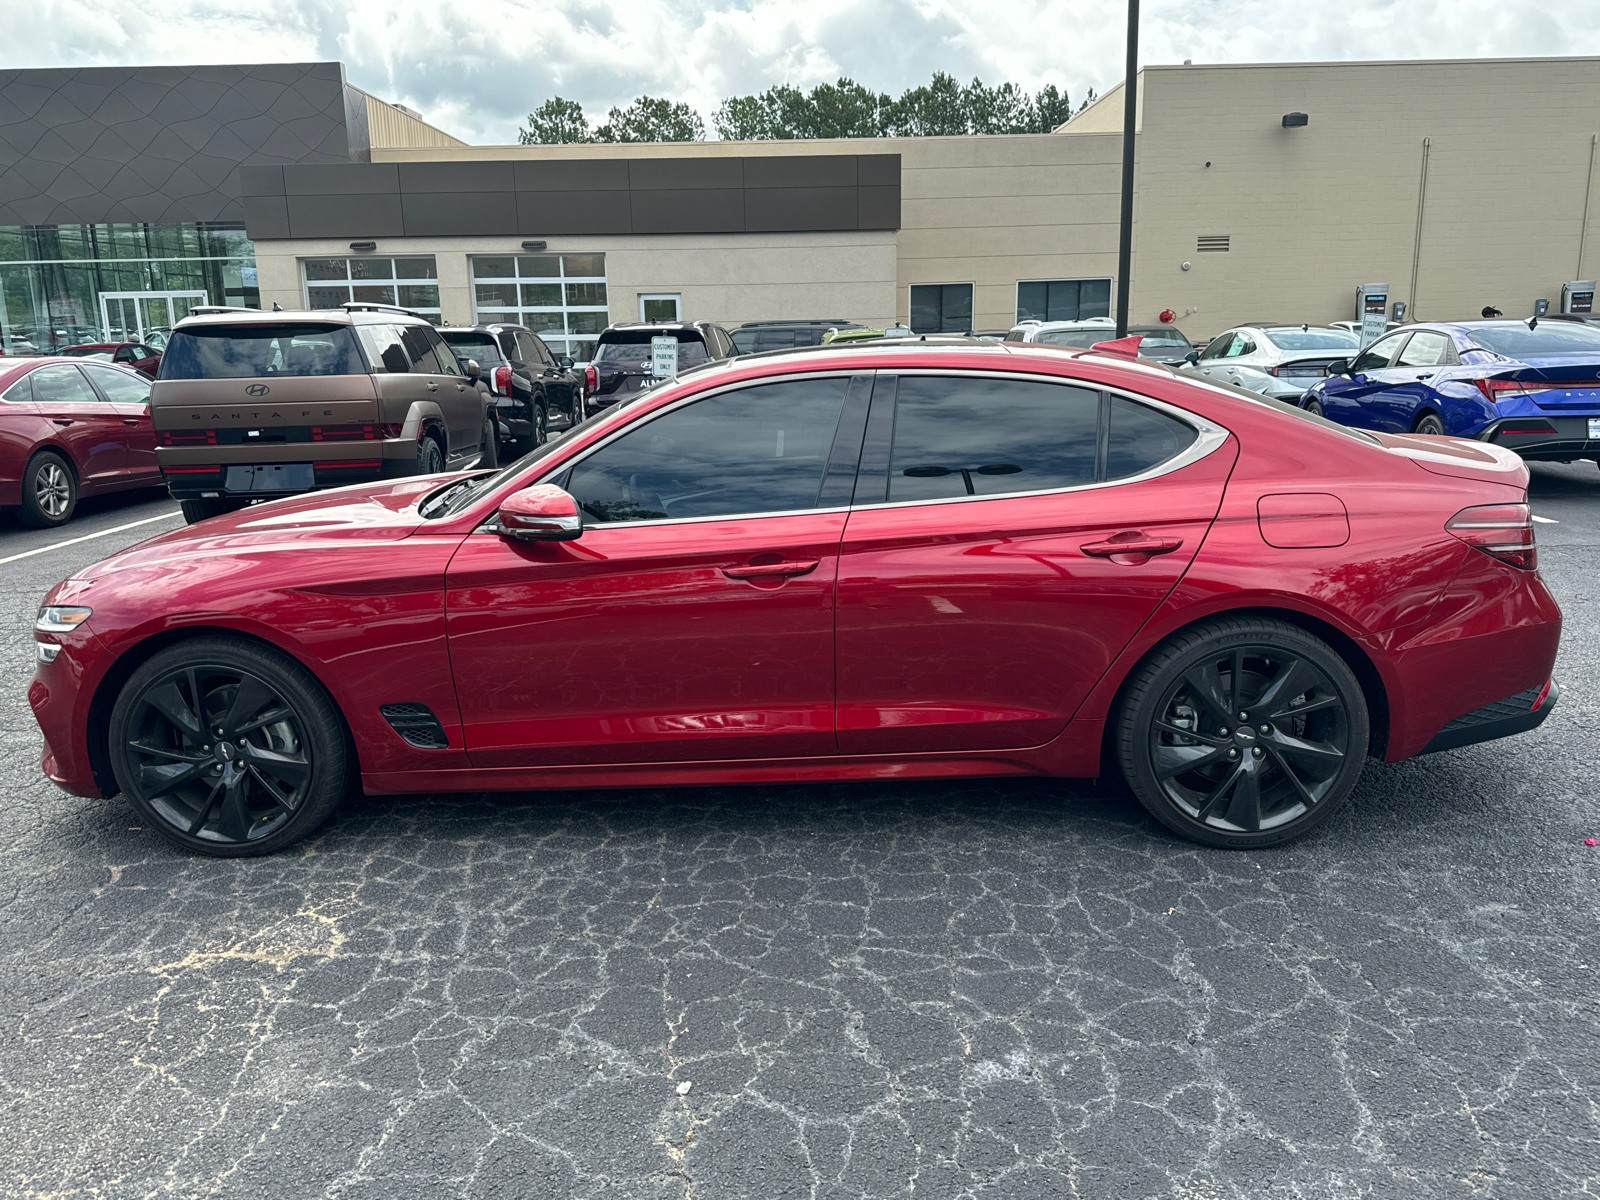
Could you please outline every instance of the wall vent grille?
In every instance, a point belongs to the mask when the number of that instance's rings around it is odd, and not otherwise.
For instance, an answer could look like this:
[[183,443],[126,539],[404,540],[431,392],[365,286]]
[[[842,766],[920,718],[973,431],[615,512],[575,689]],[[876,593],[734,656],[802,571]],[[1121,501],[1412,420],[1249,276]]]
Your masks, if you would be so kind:
[[1199,235],[1197,239],[1197,252],[1228,252],[1230,248],[1230,235]]

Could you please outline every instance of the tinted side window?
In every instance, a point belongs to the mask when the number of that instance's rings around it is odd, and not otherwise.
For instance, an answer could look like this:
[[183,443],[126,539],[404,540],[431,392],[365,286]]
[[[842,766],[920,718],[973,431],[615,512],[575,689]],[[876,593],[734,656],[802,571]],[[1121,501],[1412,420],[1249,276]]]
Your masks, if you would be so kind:
[[1035,491],[1090,483],[1095,481],[1100,393],[1071,386],[1016,380],[905,376],[899,380],[887,497],[890,502]]
[[361,324],[354,327],[374,372],[405,373],[410,370],[409,357],[401,341],[399,328],[393,326]]
[[1197,439],[1197,431],[1187,424],[1152,408],[1121,397],[1111,396],[1109,406],[1109,434],[1105,478],[1111,480],[1127,477],[1150,469],[1182,452]]
[[1440,365],[1449,361],[1450,351],[1450,341],[1444,334],[1425,331],[1414,334],[1395,363],[1396,366],[1423,367]]
[[1200,355],[1200,359],[1212,359],[1225,356],[1237,336],[1230,332],[1220,335],[1211,341]]
[[524,362],[529,365],[553,366],[553,361],[547,347],[537,336],[527,333],[517,333],[516,338]]
[[1406,334],[1392,334],[1378,340],[1356,359],[1351,372],[1358,374],[1387,368],[1391,363]]
[[33,398],[36,403],[58,404],[101,403],[100,398],[89,385],[77,367],[69,365],[43,367],[32,372]]
[[22,404],[31,403],[32,399],[32,386],[28,375],[24,375],[20,380],[0,394],[0,401]]
[[406,351],[413,372],[427,374],[439,374],[443,373],[431,343],[426,336],[423,326],[407,325],[398,328],[401,341]]
[[566,483],[589,523],[750,514],[814,508],[849,380],[841,378],[766,384],[700,400],[643,423],[574,466]]
[[83,369],[111,402],[147,405],[151,388],[150,382],[130,371],[117,370],[100,366],[86,365]]
[[452,351],[435,328],[429,324],[417,327],[433,352],[441,373],[448,375],[464,375],[465,372]]

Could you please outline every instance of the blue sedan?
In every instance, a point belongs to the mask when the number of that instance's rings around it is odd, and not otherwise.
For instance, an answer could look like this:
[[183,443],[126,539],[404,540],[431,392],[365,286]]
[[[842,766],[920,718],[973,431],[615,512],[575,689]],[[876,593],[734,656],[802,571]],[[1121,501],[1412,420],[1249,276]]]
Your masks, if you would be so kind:
[[1567,320],[1548,318],[1528,320],[1481,320],[1410,325],[1383,335],[1348,363],[1336,361],[1300,401],[1302,407],[1342,424],[1378,431],[1446,434],[1495,442],[1531,460],[1564,461],[1586,458],[1600,462],[1600,328]]

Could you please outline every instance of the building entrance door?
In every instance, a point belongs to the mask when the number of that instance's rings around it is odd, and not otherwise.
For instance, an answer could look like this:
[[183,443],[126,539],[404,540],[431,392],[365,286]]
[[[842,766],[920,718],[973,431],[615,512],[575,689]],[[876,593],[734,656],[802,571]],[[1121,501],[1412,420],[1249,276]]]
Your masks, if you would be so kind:
[[100,301],[104,336],[109,340],[145,342],[148,330],[168,328],[188,313],[191,308],[208,302],[206,292],[195,291],[134,292],[101,292]]

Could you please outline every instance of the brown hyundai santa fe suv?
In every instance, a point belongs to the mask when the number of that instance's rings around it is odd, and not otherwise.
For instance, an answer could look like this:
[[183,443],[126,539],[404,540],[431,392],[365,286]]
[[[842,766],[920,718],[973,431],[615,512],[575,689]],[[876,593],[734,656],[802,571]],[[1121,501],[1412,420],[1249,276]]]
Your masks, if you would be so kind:
[[284,495],[387,478],[496,465],[497,430],[488,389],[461,364],[430,323],[409,310],[354,304],[336,310],[297,312],[210,309],[175,325],[150,396],[159,464],[168,487],[190,523]]

